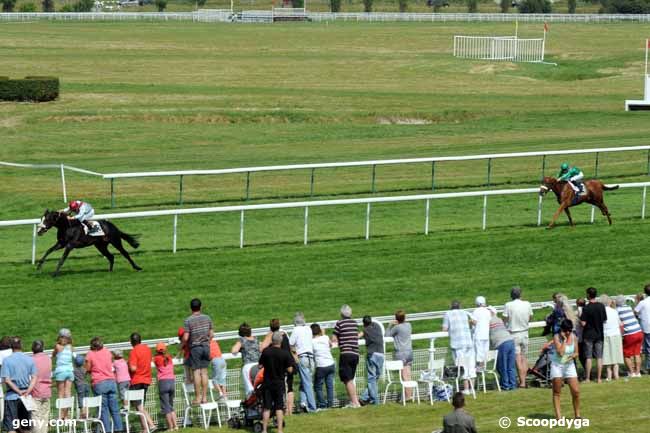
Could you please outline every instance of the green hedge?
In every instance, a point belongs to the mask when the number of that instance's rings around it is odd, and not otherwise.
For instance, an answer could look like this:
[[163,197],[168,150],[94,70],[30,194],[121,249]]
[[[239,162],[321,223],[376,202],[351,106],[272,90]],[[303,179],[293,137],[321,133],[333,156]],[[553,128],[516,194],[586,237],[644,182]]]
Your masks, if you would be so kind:
[[22,79],[8,79],[5,77],[0,77],[0,100],[9,101],[24,101],[43,102],[55,100],[59,95],[59,79],[55,77],[39,77],[33,76]]

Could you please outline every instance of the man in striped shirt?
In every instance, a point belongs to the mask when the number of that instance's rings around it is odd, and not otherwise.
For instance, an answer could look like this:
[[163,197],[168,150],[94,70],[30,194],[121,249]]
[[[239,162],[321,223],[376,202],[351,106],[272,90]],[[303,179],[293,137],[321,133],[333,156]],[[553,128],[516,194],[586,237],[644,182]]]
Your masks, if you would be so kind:
[[354,380],[359,359],[359,354],[358,339],[359,333],[356,321],[351,318],[352,314],[351,307],[346,304],[341,307],[341,319],[335,325],[332,341],[333,346],[339,346],[339,375],[340,379],[345,385],[350,401],[347,407],[356,408],[361,407],[357,395]]
[[623,324],[623,350],[624,360],[628,370],[629,377],[640,377],[641,361],[641,347],[644,336],[640,325],[631,307],[627,305],[625,296],[621,295],[616,297],[616,309],[620,319]]

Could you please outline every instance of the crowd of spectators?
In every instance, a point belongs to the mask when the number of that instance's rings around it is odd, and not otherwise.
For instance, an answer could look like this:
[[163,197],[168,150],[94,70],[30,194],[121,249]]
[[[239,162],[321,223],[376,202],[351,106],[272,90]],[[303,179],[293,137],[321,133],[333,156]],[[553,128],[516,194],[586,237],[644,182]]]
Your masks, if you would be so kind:
[[[246,322],[239,327],[239,337],[230,351],[241,356],[243,365],[264,371],[264,432],[273,412],[281,432],[283,416],[293,413],[294,402],[294,375],[299,379],[299,409],[306,414],[334,406],[334,379],[336,372],[345,389],[349,408],[381,403],[378,383],[383,371],[385,356],[385,337],[391,337],[394,345],[393,359],[403,362],[402,379],[411,381],[413,359],[412,330],[405,311],[397,310],[394,321],[385,328],[369,316],[364,316],[361,330],[353,318],[351,306],[343,305],[330,338],[316,322],[309,326],[302,312],[295,313],[293,330],[288,334],[282,330],[278,319],[271,319],[268,332],[260,342]],[[71,330],[60,330],[51,355],[44,355],[44,341],[34,341],[31,347],[33,357],[22,353],[23,343],[19,337],[4,337],[0,342],[0,376],[6,389],[3,431],[14,432],[13,421],[31,417],[40,420],[48,420],[53,382],[59,398],[72,396],[74,383],[79,403],[91,392],[102,397],[101,421],[118,433],[124,430],[120,409],[128,411],[127,390],[140,390],[146,394],[152,382],[152,362],[157,371],[160,408],[169,430],[177,430],[174,402],[175,379],[173,359],[164,343],[157,344],[154,355],[138,333],[130,334],[131,349],[127,359],[119,349],[112,352],[105,348],[100,337],[92,338],[87,356],[75,355]],[[610,297],[591,287],[586,290],[586,299],[577,299],[575,310],[563,293],[553,294],[553,311],[546,318],[545,333],[553,336],[543,349],[549,357],[555,416],[561,418],[560,398],[563,385],[567,383],[571,393],[575,416],[580,417],[579,381],[603,380],[610,381],[620,379],[619,365],[625,364],[628,377],[633,378],[650,369],[650,283],[631,307],[624,296]],[[522,298],[522,289],[514,286],[500,316],[482,295],[475,298],[475,309],[470,312],[461,308],[460,302],[454,300],[443,318],[442,330],[448,332],[451,354],[462,375],[463,390],[453,396],[454,412],[444,418],[444,431],[457,431],[451,426],[463,424],[472,432],[473,421],[463,409],[464,396],[472,392],[477,373],[488,367],[490,351],[496,351],[496,368],[501,389],[507,391],[527,386],[530,323],[533,317],[532,305]],[[185,381],[194,385],[194,406],[207,402],[208,368],[212,364],[212,380],[221,400],[226,398],[226,363],[214,335],[212,319],[202,312],[200,299],[193,299],[190,304],[191,313],[179,330],[180,354],[185,371]],[[366,389],[358,395],[355,379],[360,358],[359,338],[365,339]],[[142,403],[138,401],[134,408],[145,416],[141,420],[143,430],[153,431],[158,428]],[[246,395],[253,391],[250,378],[243,377]],[[582,366],[583,376],[578,378],[578,360]],[[24,399],[30,396],[31,416]],[[331,353],[338,347],[338,364]],[[641,349],[646,355],[644,365],[641,361]],[[69,414],[64,410],[60,415],[65,419]]]

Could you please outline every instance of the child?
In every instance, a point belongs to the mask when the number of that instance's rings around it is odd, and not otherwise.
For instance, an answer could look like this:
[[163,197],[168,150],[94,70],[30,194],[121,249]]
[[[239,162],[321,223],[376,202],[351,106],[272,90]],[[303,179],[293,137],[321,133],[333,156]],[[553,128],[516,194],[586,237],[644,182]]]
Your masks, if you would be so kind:
[[[53,375],[57,385],[57,398],[66,398],[71,397],[72,388],[72,384],[74,380],[74,356],[73,352],[71,331],[63,327],[59,332],[57,340],[51,357],[56,360],[56,366]],[[65,420],[68,416],[68,410],[62,410],[61,418]]]
[[89,386],[86,380],[86,371],[84,365],[85,357],[82,355],[78,355],[75,357],[74,370],[74,383],[77,395],[77,401],[79,409],[79,413],[81,418],[85,418],[86,414],[82,411],[83,403],[83,399],[89,396],[90,392]]
[[126,392],[129,388],[131,378],[130,377],[128,366],[126,360],[124,360],[122,350],[117,349],[113,353],[114,358],[113,367],[115,374],[115,379],[117,384],[120,397],[123,401],[123,408],[128,409],[125,397],[126,396]]
[[184,332],[185,332],[183,327],[178,328],[178,338],[180,342],[180,347],[178,357],[183,361],[184,375],[184,380],[186,384],[193,384],[193,374],[189,364],[190,349],[187,345],[187,342],[183,341]]
[[227,396],[226,391],[226,376],[227,372],[226,367],[226,361],[223,359],[220,347],[216,340],[211,340],[210,345],[210,357],[213,370],[213,374],[212,378],[214,387],[219,391],[219,400],[225,400]]
[[167,352],[167,348],[166,344],[161,342],[156,345],[156,355],[153,360],[157,370],[158,387],[159,391],[160,405],[161,412],[165,415],[168,428],[168,430],[177,431],[178,427],[176,421],[176,414],[173,407],[175,392],[175,381],[173,359]]

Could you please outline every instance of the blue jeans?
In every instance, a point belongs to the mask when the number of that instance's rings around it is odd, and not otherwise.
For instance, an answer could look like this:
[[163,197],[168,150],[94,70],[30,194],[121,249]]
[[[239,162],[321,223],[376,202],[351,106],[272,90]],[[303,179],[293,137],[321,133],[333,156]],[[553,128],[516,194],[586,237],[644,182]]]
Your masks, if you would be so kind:
[[300,380],[300,402],[301,406],[305,406],[309,412],[317,410],[314,397],[313,388],[314,359],[312,356],[303,355],[299,356],[298,369]]
[[498,346],[497,363],[496,368],[500,378],[500,385],[503,390],[513,390],[517,388],[517,377],[515,363],[515,347],[513,339],[505,342]]
[[368,377],[367,380],[367,388],[362,395],[361,399],[371,404],[380,404],[380,399],[378,395],[378,381],[382,374],[384,362],[384,354],[375,352],[371,356],[366,358],[366,364]]
[[[320,408],[329,408],[333,407],[334,401],[334,388],[335,364],[327,367],[316,367],[315,382],[314,386],[316,395],[317,407]],[[325,383],[327,392],[327,402],[325,402],[322,389],[323,383]]]
[[[124,430],[123,424],[119,414],[118,403],[117,385],[115,381],[110,379],[99,382],[92,387],[95,395],[102,395],[102,408],[101,419],[107,432],[111,432],[111,427],[110,420],[113,419],[113,431],[115,432]],[[98,426],[98,432],[100,431]]]

